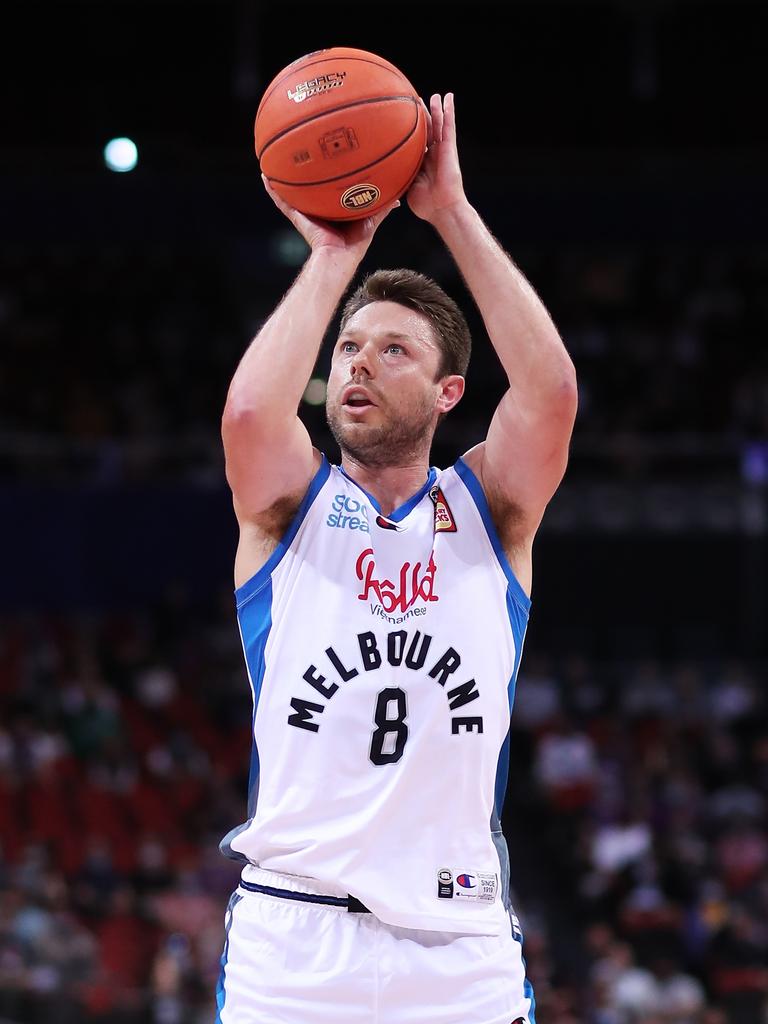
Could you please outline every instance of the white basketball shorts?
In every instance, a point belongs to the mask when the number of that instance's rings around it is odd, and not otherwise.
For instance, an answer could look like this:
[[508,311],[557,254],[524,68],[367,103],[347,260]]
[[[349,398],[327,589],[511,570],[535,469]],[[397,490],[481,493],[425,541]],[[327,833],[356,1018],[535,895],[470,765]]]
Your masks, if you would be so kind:
[[510,918],[510,932],[496,937],[403,928],[384,924],[344,892],[299,876],[279,874],[249,865],[225,912],[226,938],[218,987],[216,1024],[515,1024],[535,1024],[533,991],[526,978],[521,935]]

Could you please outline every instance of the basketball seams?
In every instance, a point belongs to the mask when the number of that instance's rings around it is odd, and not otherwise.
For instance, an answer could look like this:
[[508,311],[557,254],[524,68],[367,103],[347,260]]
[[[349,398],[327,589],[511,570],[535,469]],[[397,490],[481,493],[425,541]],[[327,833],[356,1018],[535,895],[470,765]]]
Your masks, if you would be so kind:
[[[411,84],[402,72],[393,65],[386,61],[380,62],[373,59],[354,56],[339,55],[335,56],[318,57],[318,59],[304,65],[304,69],[329,61],[355,61],[368,64],[391,73],[413,89]],[[291,65],[289,69],[268,87],[257,108],[256,118],[257,120],[262,108],[276,90],[289,78],[295,75],[297,68]]]
[[417,110],[417,124],[418,122],[418,102],[415,97],[406,95],[384,95],[349,102],[314,114],[295,124],[282,130],[268,140],[257,154],[257,159],[262,160],[267,149],[283,137],[321,117],[368,104],[392,101],[405,101],[413,103]]
[[[367,164],[331,178],[308,182],[293,182],[278,178],[268,177],[269,181],[295,188],[311,187],[321,185],[326,185],[353,176],[358,176],[370,168],[381,163],[404,146],[413,136],[419,125],[419,112],[417,107],[415,121],[409,132],[396,146]],[[417,171],[421,164],[421,157],[417,167]],[[415,177],[415,171],[411,179]]]

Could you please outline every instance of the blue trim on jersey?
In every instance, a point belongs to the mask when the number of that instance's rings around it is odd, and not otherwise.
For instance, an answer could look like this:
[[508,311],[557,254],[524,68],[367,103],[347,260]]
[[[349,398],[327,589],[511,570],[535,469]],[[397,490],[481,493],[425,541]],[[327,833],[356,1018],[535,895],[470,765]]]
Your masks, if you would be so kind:
[[[438,473],[434,467],[430,467],[427,480],[423,486],[410,498],[385,518],[392,522],[400,522],[415,508],[435,482]],[[384,515],[379,502],[344,470],[342,466],[338,466],[340,472],[365,495],[379,514]]]
[[523,985],[523,996],[529,1000],[530,1004],[527,1015],[529,1024],[536,1024],[535,1013],[536,1001],[532,984],[527,975],[527,963],[523,952],[524,948],[524,936],[522,930],[515,925],[514,912],[511,903],[508,909],[511,931],[513,939],[519,943],[521,947],[521,961],[525,973]]
[[[528,1016],[530,1024],[536,1024],[535,1013],[536,1002],[533,988],[531,983],[527,976],[524,978],[524,996],[530,1000],[530,1007],[528,1012]],[[524,957],[522,957],[523,969],[527,971],[527,965]]]
[[500,828],[500,823],[507,790],[509,768],[510,734],[508,731],[499,753],[497,768],[495,787],[495,820],[492,819],[492,827]]
[[492,518],[487,500],[479,480],[464,460],[460,458],[455,463],[456,472],[467,488],[480,514],[497,559],[508,580],[507,597],[507,609],[515,644],[515,662],[512,674],[508,684],[508,702],[511,715],[514,699],[515,687],[525,639],[530,609],[532,603],[514,574],[502,546]]
[[463,459],[459,458],[456,462],[454,468],[471,495],[480,514],[498,561],[507,578],[514,597],[519,601],[526,613],[530,612],[531,604],[531,598],[526,594],[511,567],[504,551],[493,521],[487,499],[478,478]]
[[508,686],[508,703],[511,716],[514,703],[517,679],[524,646],[528,622],[528,616],[522,610],[508,590],[507,595],[507,609],[515,643],[515,660],[511,677]]
[[224,855],[236,860],[247,861],[244,855],[232,849],[232,841],[246,829],[255,816],[258,798],[260,775],[260,761],[255,736],[255,721],[265,670],[265,649],[272,623],[271,615],[273,594],[271,577],[264,586],[238,609],[238,621],[252,694],[252,744],[248,786],[247,809],[248,821],[232,830],[220,841],[219,848]]
[[252,729],[253,742],[248,787],[248,818],[254,818],[258,793],[260,764],[255,737],[255,720],[266,667],[265,660],[265,649],[272,623],[272,602],[273,598],[272,579],[262,589],[239,610],[238,615],[249,677],[252,687],[253,706]]
[[314,476],[294,518],[269,559],[251,578],[234,591],[238,610],[256,594],[270,576],[285,555],[316,497],[329,476],[331,467],[324,453],[321,465]]
[[511,914],[510,871],[510,865],[508,845],[500,826],[492,830],[491,838],[496,851],[499,862],[500,870],[500,893],[503,907]]
[[221,1024],[221,1015],[226,1001],[225,980],[225,970],[228,958],[229,942],[229,934],[232,926],[234,909],[243,897],[236,892],[232,894],[229,902],[227,915],[228,919],[225,931],[225,940],[224,947],[220,963],[220,971],[216,988],[216,1013],[215,1024]]

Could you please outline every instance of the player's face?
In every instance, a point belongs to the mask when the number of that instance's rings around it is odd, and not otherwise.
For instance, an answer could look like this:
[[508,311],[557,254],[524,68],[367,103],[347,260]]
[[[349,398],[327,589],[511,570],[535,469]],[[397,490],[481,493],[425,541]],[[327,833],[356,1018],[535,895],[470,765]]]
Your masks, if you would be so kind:
[[395,465],[423,455],[424,448],[429,448],[438,417],[437,402],[442,390],[436,376],[442,355],[431,324],[425,315],[391,301],[376,301],[368,304],[351,317],[337,341],[333,352],[326,407],[328,423],[341,449],[368,465]]

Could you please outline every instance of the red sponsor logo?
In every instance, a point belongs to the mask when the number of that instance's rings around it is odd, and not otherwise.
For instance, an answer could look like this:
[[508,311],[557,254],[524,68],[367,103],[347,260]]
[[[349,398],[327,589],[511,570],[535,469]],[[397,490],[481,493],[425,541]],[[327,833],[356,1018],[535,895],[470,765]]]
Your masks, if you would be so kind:
[[406,611],[420,599],[426,602],[433,602],[440,599],[434,592],[436,567],[432,553],[426,567],[422,573],[422,562],[413,563],[405,562],[400,570],[397,583],[387,580],[380,580],[375,576],[376,570],[373,549],[369,548],[360,553],[356,563],[356,576],[363,584],[363,592],[357,595],[359,600],[369,600],[373,593],[385,612]]
[[430,497],[434,505],[434,526],[435,532],[457,532],[457,528],[450,508],[445,498],[441,489],[435,485],[430,492]]

